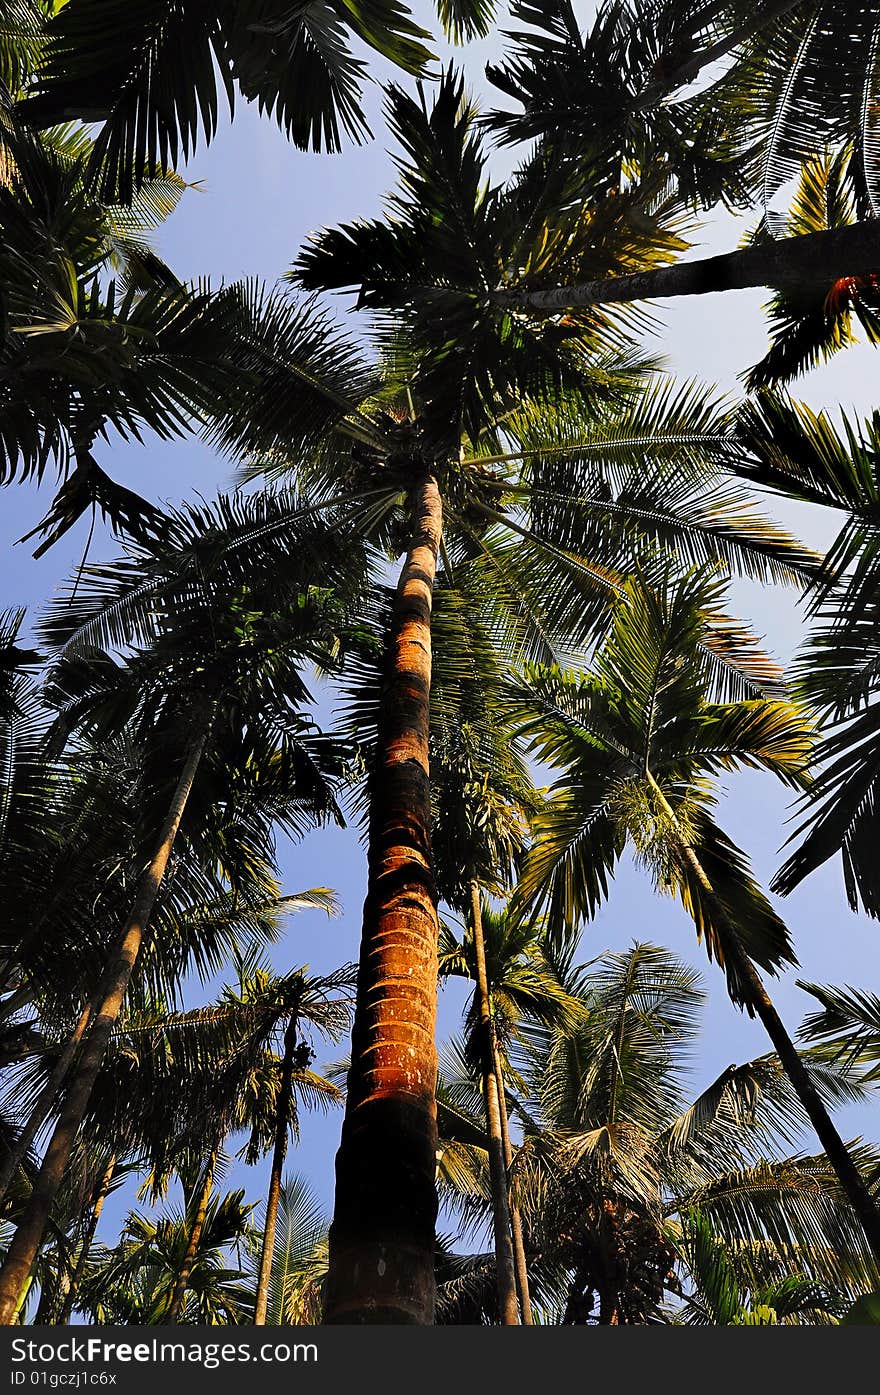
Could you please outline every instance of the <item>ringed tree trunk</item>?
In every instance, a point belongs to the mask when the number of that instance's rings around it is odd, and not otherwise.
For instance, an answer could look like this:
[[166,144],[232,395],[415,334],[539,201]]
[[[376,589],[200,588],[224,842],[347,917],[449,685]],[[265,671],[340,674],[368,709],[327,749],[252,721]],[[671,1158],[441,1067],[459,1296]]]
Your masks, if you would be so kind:
[[827,1110],[753,963],[743,948],[736,926],[728,917],[695,850],[681,831],[676,815],[650,771],[647,779],[671,823],[678,833],[680,848],[703,889],[719,920],[729,932],[725,951],[748,986],[748,1001],[767,1032],[783,1067],[816,1133],[843,1191],[860,1221],[876,1261],[880,1265],[880,1212]]
[[44,1236],[46,1225],[118,1016],[147,932],[149,922],[208,737],[207,725],[189,751],[152,858],[141,877],[128,920],[111,955],[106,974],[104,995],[75,1065],[71,1068],[66,1096],[27,1206],[16,1230],[0,1273],[0,1325],[12,1324]]
[[880,218],[837,229],[791,237],[703,259],[677,263],[652,270],[572,286],[533,291],[496,291],[492,298],[499,305],[554,313],[601,304],[712,293],[735,289],[766,287],[784,289],[799,285],[831,286],[839,278],[867,276],[880,270]]
[[436,1087],[437,901],[430,847],[429,727],[432,593],[442,529],[442,502],[436,479],[428,474],[410,491],[414,530],[393,601],[387,670],[380,708],[376,766],[372,779],[366,893],[345,1114],[336,1165],[336,1185],[323,1322],[331,1324],[433,1324],[435,1295],[436,1149]]
[[219,1136],[211,1150],[206,1162],[203,1185],[199,1194],[192,1226],[180,1270],[176,1278],[168,1310],[164,1320],[167,1325],[178,1322],[193,1266],[203,1232],[207,1211],[214,1185],[214,1178],[221,1142]]
[[[521,1216],[518,1206],[509,1202],[511,1230],[517,1287],[520,1303],[522,1325],[533,1325],[529,1281]],[[497,1048],[497,1043],[493,1041],[493,1065],[500,1110],[502,1139],[506,1172],[508,1180],[508,1201],[510,1171],[513,1161],[513,1151],[511,1143],[502,1064]]]
[[110,1157],[95,1194],[92,1210],[87,1229],[84,1235],[67,1291],[57,1319],[58,1325],[68,1325],[82,1279],[89,1252],[93,1243],[104,1205],[112,1182],[118,1156],[114,1153]]
[[292,1091],[293,1064],[297,1038],[297,1018],[292,1016],[285,1031],[284,1052],[276,1116],[274,1145],[255,1305],[254,1325],[266,1325],[269,1289],[284,1159],[286,1153]]
[[499,1095],[499,1084],[495,1068],[494,1038],[482,922],[479,884],[473,879],[470,883],[471,919],[475,951],[476,985],[484,1098],[488,1137],[488,1152],[496,1266],[496,1284],[502,1325],[519,1325],[519,1319],[506,1164],[505,1159]]

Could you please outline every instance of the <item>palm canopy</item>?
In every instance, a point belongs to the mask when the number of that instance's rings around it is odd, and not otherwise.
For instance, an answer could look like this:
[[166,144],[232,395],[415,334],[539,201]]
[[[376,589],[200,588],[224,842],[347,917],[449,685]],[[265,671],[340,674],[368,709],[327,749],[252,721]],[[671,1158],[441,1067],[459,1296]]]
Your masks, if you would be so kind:
[[[548,1029],[577,1015],[579,1003],[559,978],[553,958],[546,945],[546,927],[511,914],[506,907],[495,909],[483,899],[481,917],[491,1015],[495,1041],[504,1060],[519,1059],[535,1025]],[[441,978],[458,977],[477,982],[473,928],[469,925],[460,939],[448,923],[441,923],[438,967]],[[480,1016],[476,993],[472,993],[465,1011],[465,1049],[472,1063],[482,1064],[479,1042]]]
[[[528,1085],[519,1103],[525,1134],[512,1169],[514,1192],[522,1211],[533,1269],[556,1320],[656,1321],[665,1294],[679,1294],[679,1265],[686,1218],[697,1208],[724,1243],[741,1285],[763,1285],[795,1271],[818,1283],[842,1282],[852,1293],[872,1283],[873,1265],[859,1226],[823,1158],[778,1155],[798,1137],[804,1118],[774,1057],[728,1067],[694,1099],[687,1092],[704,994],[697,973],[663,948],[637,943],[622,953],[608,953],[579,969],[569,965],[567,982],[581,1000],[581,1013],[535,1036],[524,1072]],[[855,1089],[845,1078],[816,1068],[824,1090],[833,1098],[852,1097]],[[597,1296],[602,1310],[591,1317]]]
[[[585,279],[579,284],[551,273],[529,290],[498,287],[497,300],[553,311],[752,286],[771,286],[781,291],[777,331],[812,348],[844,335],[843,301],[869,309],[878,254],[875,222],[880,173],[876,106],[878,23],[875,5],[861,0],[837,4],[782,0],[755,8],[736,0],[663,1],[648,5],[616,0],[600,5],[592,30],[583,36],[569,0],[523,0],[514,13],[529,28],[516,30],[514,55],[489,73],[518,109],[491,118],[508,141],[540,139],[545,158],[581,170],[586,182],[621,182],[656,170],[685,204],[758,204],[762,214],[758,244],[719,256],[638,275]],[[805,163],[826,158],[828,150],[842,165],[856,223],[824,216],[805,228],[790,189]],[[695,95],[685,86],[703,67],[716,65],[709,84]],[[821,304],[829,294],[838,304],[822,324]],[[790,324],[794,308],[814,326]]]
[[[573,928],[594,914],[608,894],[609,881],[628,843],[661,889],[682,899],[710,956],[726,968],[731,995],[741,1003],[749,998],[733,956],[725,950],[732,923],[748,955],[772,972],[794,959],[787,929],[753,879],[745,856],[712,819],[718,777],[743,768],[768,770],[795,788],[802,784],[811,748],[811,728],[803,710],[784,698],[721,702],[711,700],[714,657],[703,649],[709,616],[719,604],[723,586],[713,574],[696,570],[673,582],[630,581],[614,613],[610,632],[589,674],[537,669],[512,685],[512,700],[520,713],[520,734],[531,752],[559,774],[535,823],[533,845],[517,892],[520,905],[548,905],[552,923]],[[683,851],[682,828],[716,892],[711,896]]]
[[[96,1249],[91,1256],[89,1270],[79,1296],[79,1305],[98,1323],[133,1323],[151,1325],[165,1322],[180,1267],[188,1250],[195,1206],[191,1197],[188,1206],[172,1208],[156,1219],[134,1209],[127,1215],[119,1242],[112,1250]],[[243,1189],[223,1194],[212,1194],[189,1276],[184,1312],[177,1317],[179,1322],[207,1325],[234,1324],[248,1321],[253,1302],[243,1266],[235,1261],[235,1250],[241,1251],[252,1238],[252,1206],[245,1204]]]
[[[322,3],[292,4],[277,0],[210,0],[192,7],[177,0],[139,0],[133,4],[104,0],[71,0],[55,7],[46,29],[32,81],[21,105],[26,121],[47,128],[71,118],[100,123],[88,172],[105,192],[128,203],[146,168],[171,167],[192,154],[200,137],[208,142],[215,134],[223,98],[231,108],[234,92],[273,116],[294,144],[303,149],[339,150],[343,133],[358,141],[369,132],[359,103],[366,65],[351,51],[354,38],[411,73],[421,72],[432,55],[422,41],[428,37],[399,0],[370,0],[360,4]],[[467,16],[473,8],[466,0],[455,8]]]
[[747,7],[698,1],[643,4],[628,0],[606,0],[597,6],[589,28],[584,28],[570,0],[517,0],[511,10],[515,24],[512,52],[488,68],[489,79],[514,105],[513,110],[492,112],[486,120],[507,144],[539,140],[550,159],[566,163],[589,188],[623,188],[634,172],[672,190],[684,203],[711,206],[720,200],[742,205],[750,193],[750,153],[731,111],[685,92],[672,101],[663,100],[698,72],[703,55],[720,51],[731,38],[733,12]]
[[[162,1192],[172,1172],[184,1169],[188,1161],[203,1159],[209,1139],[243,1133],[247,1162],[254,1163],[271,1143],[278,1097],[281,1039],[291,1016],[295,1018],[300,1047],[293,1076],[288,1127],[299,1136],[299,1108],[328,1108],[342,1099],[338,1088],[311,1069],[311,1042],[318,1036],[335,1042],[348,1024],[351,971],[348,966],[325,977],[310,976],[303,968],[279,976],[257,965],[236,985],[228,985],[214,1005],[171,1013],[154,1008],[130,1010],[117,1029],[90,1102],[86,1128],[96,1136],[116,1139],[148,1167],[152,1192]],[[288,898],[289,909],[320,905],[327,898],[314,891]]]
[[799,806],[800,822],[790,841],[801,840],[775,877],[774,888],[785,894],[828,859],[840,853],[848,901],[854,910],[861,905],[870,916],[880,916],[880,889],[873,850],[876,839],[878,708],[876,701],[878,664],[877,629],[878,568],[877,563],[880,433],[877,417],[861,422],[815,413],[781,395],[761,394],[743,422],[760,465],[755,475],[773,489],[833,509],[843,518],[826,560],[823,581],[813,594],[812,611],[816,623],[795,659],[792,676],[799,696],[817,712],[824,732],[816,752],[817,773]]
[[[352,491],[372,492],[376,511],[384,483],[389,504],[424,471],[436,472],[444,495],[445,565],[481,574],[482,584],[521,598],[552,571],[555,602],[582,643],[639,544],[681,547],[695,559],[722,556],[732,565],[769,580],[810,570],[811,556],[756,513],[732,474],[748,458],[729,410],[696,385],[678,390],[644,374],[645,365],[620,327],[603,314],[544,319],[497,309],[489,293],[500,277],[529,280],[536,262],[556,256],[577,267],[619,269],[655,256],[657,225],[646,226],[627,197],[578,204],[568,216],[553,212],[544,177],[533,169],[507,189],[488,181],[486,155],[460,81],[451,71],[443,79],[432,108],[394,89],[389,99],[392,124],[402,149],[400,181],[385,221],[364,222],[321,233],[301,254],[292,275],[307,289],[354,288],[362,306],[376,317],[385,386],[360,400],[356,424],[372,423],[372,442],[335,458],[328,450],[318,459],[323,475]],[[540,644],[538,615],[532,643]]]
[[[785,215],[779,198],[806,158],[845,149],[860,218],[876,216],[880,173],[876,106],[878,21],[876,6],[866,0],[811,4],[782,0],[756,8],[738,0],[662,0],[649,4],[610,0],[600,5],[589,31],[583,34],[570,0],[519,0],[513,9],[517,27],[513,55],[488,71],[496,86],[517,103],[517,111],[494,114],[490,121],[508,141],[542,139],[560,155],[620,178],[622,170],[660,160],[682,198],[711,205],[721,197],[734,201],[759,200],[768,231],[778,238],[785,230]],[[728,60],[695,95],[687,86],[704,67]]]
[[604,343],[620,349],[619,367],[624,370],[626,342],[620,331],[614,339],[610,317],[592,313],[552,324],[498,310],[489,293],[498,283],[525,284],[548,260],[577,276],[647,265],[684,246],[663,208],[653,217],[640,206],[639,194],[582,200],[562,211],[548,190],[548,170],[528,166],[508,188],[491,183],[475,111],[460,76],[449,68],[436,90],[431,107],[392,86],[387,100],[389,125],[401,149],[399,186],[389,200],[387,219],[358,222],[319,234],[301,252],[290,275],[308,290],[356,289],[359,304],[378,313],[393,349],[402,334],[415,371],[410,386],[422,432],[435,457],[458,456],[463,434],[475,445],[523,396],[552,398],[566,387],[593,400],[614,390],[613,374],[602,382],[597,351]]
[[682,1215],[681,1235],[675,1246],[687,1277],[687,1288],[673,1321],[687,1325],[759,1326],[785,1324],[827,1325],[835,1323],[849,1305],[839,1292],[830,1291],[820,1284],[797,1275],[790,1275],[763,1283],[742,1281],[724,1243],[698,1209]]
[[[316,426],[314,386],[291,369],[308,352],[311,374],[320,369],[325,389],[334,387],[332,364],[321,351],[327,319],[307,306],[293,307],[254,284],[236,284],[214,291],[205,283],[183,286],[156,254],[151,235],[176,206],[186,186],[180,177],[162,168],[151,172],[127,208],[98,197],[86,179],[93,144],[83,129],[65,126],[40,137],[27,129],[0,102],[0,219],[5,233],[0,253],[0,362],[0,485],[20,478],[41,480],[53,465],[63,481],[48,515],[34,532],[42,534],[41,553],[88,510],[100,509],[117,530],[139,533],[162,532],[164,516],[139,496],[115,482],[97,461],[96,446],[115,437],[142,442],[150,433],[164,441],[193,429],[209,430],[222,446],[236,439],[247,413],[260,420],[263,443],[282,427],[310,440]],[[331,394],[320,397],[319,427],[333,414]],[[344,382],[349,387],[360,379],[349,355]]]

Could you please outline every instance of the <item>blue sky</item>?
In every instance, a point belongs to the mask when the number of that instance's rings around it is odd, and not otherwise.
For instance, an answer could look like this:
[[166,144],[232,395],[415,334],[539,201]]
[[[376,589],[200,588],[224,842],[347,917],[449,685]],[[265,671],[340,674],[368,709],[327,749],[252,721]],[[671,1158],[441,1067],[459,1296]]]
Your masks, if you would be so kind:
[[[331,158],[295,152],[270,121],[243,105],[207,150],[199,150],[183,173],[200,187],[188,192],[161,234],[161,251],[180,276],[228,280],[250,275],[271,281],[284,273],[308,233],[350,218],[377,214],[394,178],[381,114],[382,86],[389,68],[370,60],[375,79],[365,101],[375,140]],[[609,904],[583,936],[584,959],[641,938],[665,945],[703,970],[709,994],[702,1050],[693,1076],[697,1089],[731,1063],[744,1061],[769,1049],[761,1027],[730,1007],[719,971],[708,963],[680,906],[657,898],[645,878],[627,863],[614,881]],[[779,906],[793,933],[801,965],[770,988],[791,1031],[813,1002],[795,987],[795,978],[834,983],[853,982],[880,992],[876,925],[848,911],[838,864],[826,866]],[[312,911],[293,918],[274,958],[280,970],[304,963],[320,973],[357,954],[366,861],[355,830],[321,832],[282,856],[286,891],[322,884],[336,889],[344,910],[336,921]],[[744,291],[656,305],[661,328],[652,347],[664,352],[668,369],[735,394],[738,375],[767,349],[761,292]],[[0,495],[0,593],[3,605],[39,606],[79,560],[88,528],[84,522],[37,563],[16,539],[33,526],[49,503],[51,480],[39,491],[17,485]],[[148,440],[144,446],[110,443],[96,453],[111,474],[154,500],[180,501],[197,490],[207,496],[231,483],[231,465],[193,439],[170,444]],[[779,864],[788,813],[786,792],[768,777],[749,775],[730,782],[720,821],[749,853],[764,884]],[[874,408],[877,352],[861,344],[798,382],[794,392],[813,406],[867,413]],[[795,594],[737,583],[735,601],[779,659],[788,661],[804,632]],[[329,1209],[332,1197],[332,1164],[341,1118],[304,1117],[301,1146],[287,1161],[308,1176]],[[828,544],[835,522],[821,510],[769,501],[768,510],[817,548]],[[705,221],[690,256],[734,248],[748,224],[720,214]],[[488,92],[481,75],[486,60],[501,51],[498,37],[467,50],[465,66],[476,92]],[[839,1119],[844,1132],[879,1138],[880,1130],[871,1111],[849,1109]],[[448,987],[440,995],[440,1035],[454,1029],[462,1001],[460,989]],[[267,1169],[235,1166],[231,1177],[258,1201]],[[124,1205],[118,1197],[107,1207],[101,1233],[109,1241]],[[114,545],[98,532],[93,555],[113,555]],[[435,27],[422,5],[417,12],[427,27]],[[509,154],[497,166],[502,173],[511,166]]]

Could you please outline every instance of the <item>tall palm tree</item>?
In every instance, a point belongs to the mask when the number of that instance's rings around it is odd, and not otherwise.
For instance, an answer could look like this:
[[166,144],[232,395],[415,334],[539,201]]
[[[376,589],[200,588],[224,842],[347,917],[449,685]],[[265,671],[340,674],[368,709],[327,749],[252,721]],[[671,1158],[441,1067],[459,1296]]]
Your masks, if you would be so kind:
[[[10,1322],[36,1254],[55,1195],[148,932],[150,918],[184,815],[189,813],[189,840],[204,839],[209,866],[220,850],[211,838],[214,773],[242,770],[250,787],[233,832],[258,852],[272,837],[272,819],[284,816],[290,828],[332,815],[334,805],[322,770],[320,750],[308,750],[313,728],[299,713],[308,696],[299,671],[308,661],[333,665],[342,613],[326,583],[333,581],[333,555],[340,557],[338,538],[324,535],[321,551],[322,593],[316,594],[310,579],[316,555],[305,538],[287,572],[275,572],[263,611],[257,588],[243,588],[239,580],[219,567],[208,580],[203,570],[197,585],[173,586],[173,565],[161,609],[152,593],[152,639],[121,668],[106,653],[60,661],[53,680],[67,723],[98,742],[121,729],[132,733],[145,753],[143,825],[160,829],[154,851],[137,883],[128,917],[110,951],[76,1062],[68,1076],[64,1102],[29,1202],[8,1252],[0,1279],[0,1321]],[[77,628],[77,618],[66,613],[54,631]],[[180,762],[169,781],[169,752]],[[104,601],[100,568],[96,592]],[[267,780],[248,775],[263,767]],[[203,832],[195,819],[202,803]]]
[[[390,116],[406,155],[389,222],[362,223],[321,234],[299,257],[294,276],[307,289],[357,288],[361,304],[377,313],[391,380],[371,408],[379,460],[360,447],[335,464],[329,450],[318,461],[338,486],[384,494],[388,509],[404,504],[394,550],[406,552],[390,614],[376,764],[372,773],[368,884],[353,1054],[337,1180],[326,1320],[430,1322],[433,1290],[434,1024],[436,901],[431,872],[428,755],[432,607],[435,585],[479,575],[487,627],[503,624],[513,642],[546,652],[594,635],[639,536],[665,541],[684,536],[698,552],[726,551],[759,572],[809,560],[754,518],[733,520],[729,478],[722,487],[705,398],[637,392],[631,352],[606,318],[574,318],[564,325],[542,325],[496,310],[486,292],[500,275],[520,276],[553,245],[574,265],[651,260],[659,234],[673,238],[660,213],[642,220],[640,195],[605,200],[562,225],[542,199],[542,181],[532,172],[510,190],[486,185],[485,157],[460,81],[450,72],[442,81],[432,109],[393,90]],[[657,455],[671,457],[709,465],[718,489],[685,468],[675,487]],[[640,482],[648,492],[664,478],[665,503],[652,510],[628,469],[638,452]],[[578,456],[583,464],[583,496],[572,494]],[[646,454],[658,462],[657,474],[642,467]],[[695,431],[684,444],[684,417]]]
[[561,772],[535,825],[534,843],[519,888],[521,903],[549,903],[556,923],[572,927],[591,915],[608,894],[608,882],[628,843],[663,892],[680,897],[709,953],[725,971],[731,1000],[760,1018],[875,1252],[880,1260],[880,1212],[770,999],[754,964],[772,973],[795,960],[787,929],[752,877],[745,857],[711,817],[720,772],[745,768],[765,769],[794,787],[802,785],[810,756],[811,732],[805,713],[787,699],[713,703],[710,680],[698,650],[707,615],[718,608],[724,586],[713,575],[698,571],[675,581],[661,575],[653,584],[631,582],[591,674],[535,672],[513,690],[522,712],[522,733],[537,756]]

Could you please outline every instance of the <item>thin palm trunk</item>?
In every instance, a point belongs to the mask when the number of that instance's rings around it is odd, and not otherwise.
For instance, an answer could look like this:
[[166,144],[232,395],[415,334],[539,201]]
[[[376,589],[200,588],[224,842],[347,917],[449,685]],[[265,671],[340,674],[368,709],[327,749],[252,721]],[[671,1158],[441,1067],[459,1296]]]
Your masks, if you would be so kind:
[[77,1258],[57,1321],[59,1325],[68,1325],[84,1273],[90,1250],[93,1243],[104,1205],[110,1189],[116,1165],[117,1156],[114,1152],[110,1158],[95,1193],[89,1223],[83,1238]]
[[51,1071],[45,1085],[41,1091],[21,1132],[0,1169],[0,1205],[4,1199],[11,1182],[24,1161],[33,1142],[56,1101],[69,1072],[90,1022],[104,996],[106,981],[106,971],[98,987],[84,1008],[63,1050]]
[[676,829],[680,848],[703,889],[717,919],[728,930],[724,952],[734,963],[741,978],[748,986],[748,1002],[762,1023],[779,1057],[780,1062],[813,1126],[843,1191],[860,1221],[876,1261],[880,1264],[880,1212],[818,1093],[796,1048],[774,1006],[754,965],[742,946],[737,927],[728,917],[695,850],[682,832],[675,813],[649,771],[648,780],[672,826]]
[[428,475],[412,490],[413,534],[393,602],[386,677],[380,709],[376,767],[372,777],[368,872],[345,1117],[336,1165],[336,1185],[324,1319],[328,1323],[432,1324],[435,1298],[434,1256],[436,1212],[436,1085],[437,899],[430,848],[429,724],[432,592],[442,528],[442,502],[436,480]]
[[551,313],[594,305],[719,292],[727,290],[760,287],[787,289],[806,283],[829,286],[842,277],[872,275],[880,266],[880,220],[869,220],[852,226],[785,238],[704,259],[678,263],[647,271],[571,286],[535,291],[495,291],[495,303]]
[[165,1324],[172,1324],[178,1321],[203,1232],[207,1211],[214,1185],[214,1178],[220,1147],[219,1137],[211,1150],[206,1162],[203,1184],[197,1200],[196,1209],[185,1253],[176,1279],[167,1313],[164,1319]]
[[32,1191],[30,1201],[15,1232],[0,1273],[0,1325],[11,1324],[41,1244],[49,1215],[59,1188],[114,1027],[118,1019],[126,991],[142,947],[150,918],[208,736],[207,725],[189,752],[151,860],[141,878],[130,915],[108,965],[107,984],[103,999],[70,1077],[62,1109]]
[[297,1037],[297,1020],[292,1016],[284,1037],[284,1053],[276,1115],[273,1153],[255,1305],[254,1325],[265,1325],[268,1306],[269,1286],[271,1272],[283,1167],[287,1144],[292,1092],[293,1063]]
[[[514,1256],[514,1262],[522,1325],[533,1325],[529,1283],[521,1215],[518,1206],[509,1201],[511,1232]],[[513,1157],[509,1126],[503,1070],[497,1046],[497,1041],[493,1041],[493,1063],[501,1117],[501,1127],[505,1166],[508,1179],[508,1198],[510,1197],[509,1180]]]
[[488,1153],[496,1264],[496,1283],[502,1325],[519,1325],[519,1319],[506,1164],[504,1150],[498,1082],[495,1066],[494,1038],[478,882],[470,882],[471,926],[474,939],[477,1001],[484,1094],[488,1139]]

